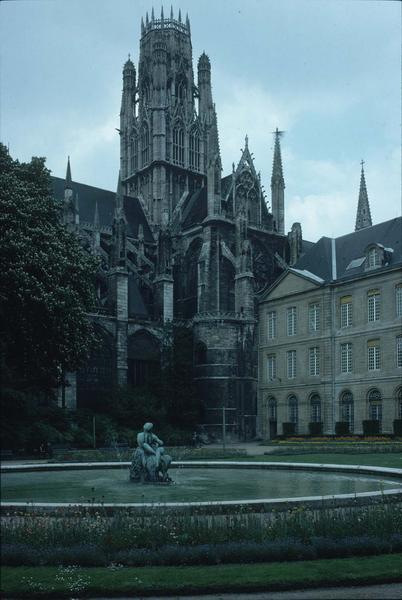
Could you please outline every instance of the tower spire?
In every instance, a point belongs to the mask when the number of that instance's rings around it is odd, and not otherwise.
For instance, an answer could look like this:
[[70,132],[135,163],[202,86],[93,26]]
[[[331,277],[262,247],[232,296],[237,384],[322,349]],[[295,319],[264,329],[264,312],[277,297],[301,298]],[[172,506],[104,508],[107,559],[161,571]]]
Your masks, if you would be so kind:
[[284,190],[285,186],[283,172],[281,153],[280,138],[283,132],[277,129],[274,133],[275,137],[274,152],[272,173],[271,180],[271,196],[272,210],[274,222],[274,227],[278,233],[284,235]]
[[65,189],[68,189],[72,190],[72,182],[71,171],[70,160],[70,156],[68,156],[68,160],[67,165],[65,183]]
[[365,178],[364,167],[364,162],[362,159],[361,164],[361,173],[359,194],[357,211],[356,218],[355,231],[368,227],[372,226],[371,214],[370,209]]

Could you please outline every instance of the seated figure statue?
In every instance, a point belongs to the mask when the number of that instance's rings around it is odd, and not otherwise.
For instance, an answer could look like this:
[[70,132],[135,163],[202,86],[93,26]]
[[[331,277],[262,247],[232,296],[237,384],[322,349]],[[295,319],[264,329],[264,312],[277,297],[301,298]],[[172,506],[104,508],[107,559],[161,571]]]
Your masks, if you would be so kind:
[[150,482],[153,483],[169,483],[172,481],[168,475],[168,469],[172,459],[165,451],[162,440],[152,433],[153,423],[144,423],[143,432],[138,433],[137,438],[137,444],[138,446],[134,452],[130,469],[130,480],[135,482],[142,483]]

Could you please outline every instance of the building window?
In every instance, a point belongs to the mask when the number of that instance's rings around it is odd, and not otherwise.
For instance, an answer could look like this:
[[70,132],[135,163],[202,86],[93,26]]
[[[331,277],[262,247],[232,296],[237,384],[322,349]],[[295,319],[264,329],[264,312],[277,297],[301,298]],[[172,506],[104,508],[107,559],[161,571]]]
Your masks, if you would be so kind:
[[397,390],[396,398],[397,402],[397,417],[398,419],[402,419],[402,387]]
[[298,402],[297,397],[293,395],[289,397],[288,404],[289,418],[289,422],[295,424],[295,433],[297,433],[298,423]]
[[318,303],[313,303],[309,305],[309,330],[312,331],[318,331],[320,328],[320,304]]
[[348,423],[350,432],[353,432],[354,428],[354,402],[352,394],[348,390],[342,393],[340,401],[340,420]]
[[341,363],[341,373],[348,373],[352,372],[352,344],[349,342],[345,343],[341,343],[341,347],[340,359]]
[[380,253],[378,249],[374,247],[369,250],[367,256],[367,267],[368,269],[372,269],[377,268],[381,266],[381,258]]
[[380,344],[380,340],[371,340],[367,343],[368,355],[368,371],[378,370],[381,368]]
[[194,130],[190,133],[189,142],[189,160],[190,168],[199,172],[200,168],[200,139],[199,135],[198,130]]
[[288,336],[292,336],[296,335],[296,307],[289,307],[287,310],[287,334]]
[[379,290],[370,290],[367,297],[368,307],[368,322],[372,322],[380,320],[380,310],[381,296]]
[[150,151],[149,153],[150,147],[149,149],[150,140],[149,129],[146,123],[142,126],[141,135],[141,151],[142,165],[143,167],[149,163]]
[[309,374],[312,376],[316,376],[320,374],[320,351],[319,347],[313,347],[309,349]]
[[341,307],[340,305],[341,319],[341,327],[343,328],[352,326],[352,296],[345,296],[340,299]]
[[134,135],[131,142],[131,173],[137,172],[138,168],[138,138],[137,134],[134,134]]
[[402,317],[402,285],[397,285],[395,289],[395,293],[396,311],[396,316],[398,317]]
[[184,166],[184,131],[182,127],[176,126],[173,130],[173,162],[179,165]]
[[270,397],[268,401],[268,412],[269,420],[272,421],[277,421],[277,402],[275,398],[274,397]]
[[267,358],[267,375],[268,381],[272,381],[275,380],[276,376],[276,355],[272,354],[274,355],[269,355]]
[[296,374],[296,350],[292,350],[287,352],[287,376],[290,380],[291,379],[295,378]]
[[372,420],[379,421],[380,427],[381,432],[382,412],[382,402],[381,393],[376,389],[370,391],[368,395],[369,409],[369,419]]
[[402,335],[396,337],[396,363],[397,367],[402,367]]
[[272,339],[276,338],[276,311],[272,311],[268,312],[268,339]]
[[321,421],[321,400],[319,394],[315,394],[311,397],[310,402],[310,416],[311,422],[318,423],[322,422]]

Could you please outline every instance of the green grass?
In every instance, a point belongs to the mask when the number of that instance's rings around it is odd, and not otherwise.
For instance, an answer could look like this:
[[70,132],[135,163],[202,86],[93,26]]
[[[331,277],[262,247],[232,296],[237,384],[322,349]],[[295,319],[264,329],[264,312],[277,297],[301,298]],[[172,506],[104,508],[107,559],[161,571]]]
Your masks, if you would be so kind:
[[[300,462],[326,464],[329,463],[335,464],[356,465],[379,466],[395,468],[402,468],[402,453],[363,453],[359,454],[349,453],[329,453],[323,453],[299,454],[293,453],[277,455],[273,454],[250,456],[246,460],[270,462]],[[235,460],[245,460],[241,458]]]
[[195,567],[160,567],[122,568],[115,566],[106,568],[4,567],[1,572],[2,594],[22,598],[45,597],[67,597],[94,594],[106,594],[113,596],[129,593],[147,595],[152,594],[232,592],[316,587],[337,584],[355,584],[394,581],[402,581],[401,569],[402,554],[381,556],[293,562],[247,565],[227,565]]

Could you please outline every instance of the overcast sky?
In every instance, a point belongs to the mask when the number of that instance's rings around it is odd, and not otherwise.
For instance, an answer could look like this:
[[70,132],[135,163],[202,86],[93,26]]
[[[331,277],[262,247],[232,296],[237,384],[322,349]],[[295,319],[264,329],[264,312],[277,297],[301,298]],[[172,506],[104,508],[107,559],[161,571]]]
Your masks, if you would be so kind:
[[[194,66],[203,49],[211,57],[214,100],[217,108],[224,176],[230,172],[232,162],[238,163],[246,132],[267,192],[270,188],[274,128],[283,129],[282,148],[285,182],[285,210],[287,231],[295,220],[302,223],[303,237],[314,241],[323,235],[336,236],[353,231],[358,195],[361,159],[365,160],[366,181],[374,224],[401,214],[400,127],[401,101],[400,87],[401,9],[400,2],[359,0],[173,0],[174,14],[181,7],[183,18],[188,11],[191,24]],[[153,4],[144,0],[22,0],[0,3],[1,85],[1,141],[9,145],[11,156],[28,161],[32,155],[45,156],[54,175],[64,176],[68,154],[71,158],[73,180],[115,190],[119,163],[118,119],[122,83],[121,70],[129,52],[137,65],[141,19]],[[165,15],[170,12],[170,2],[164,5]],[[158,16],[161,3],[153,3]]]

